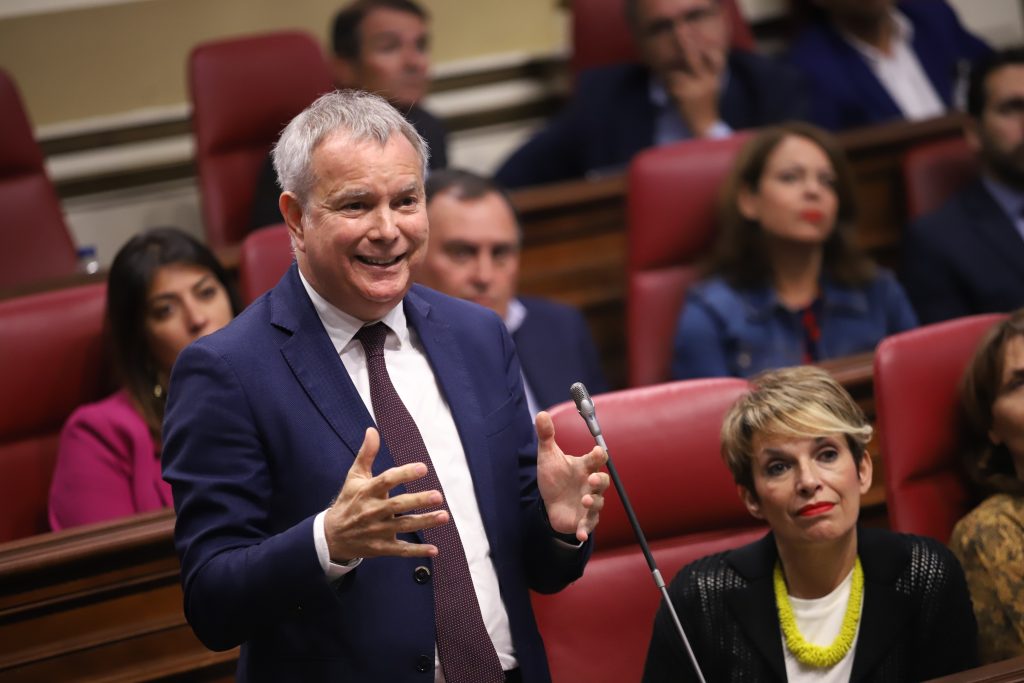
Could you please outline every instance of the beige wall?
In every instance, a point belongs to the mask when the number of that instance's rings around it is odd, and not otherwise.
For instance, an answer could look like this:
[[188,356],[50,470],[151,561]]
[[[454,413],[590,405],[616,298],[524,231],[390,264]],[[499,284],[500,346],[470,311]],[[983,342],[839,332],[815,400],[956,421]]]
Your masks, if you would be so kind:
[[[16,78],[35,126],[41,126],[185,103],[185,62],[192,45],[214,38],[282,28],[302,28],[323,39],[339,0],[141,0],[120,4],[0,19],[0,65]],[[514,52],[545,53],[560,49],[564,43],[562,11],[557,0],[422,0],[433,16],[433,52],[435,64],[482,56]]]

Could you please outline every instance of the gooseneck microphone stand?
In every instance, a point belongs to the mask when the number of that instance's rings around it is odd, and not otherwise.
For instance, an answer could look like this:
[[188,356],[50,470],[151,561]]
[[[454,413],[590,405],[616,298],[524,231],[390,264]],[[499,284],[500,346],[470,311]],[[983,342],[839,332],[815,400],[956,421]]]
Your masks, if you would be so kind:
[[608,457],[606,465],[613,484],[620,498],[633,531],[645,557],[655,583],[661,594],[696,673],[700,683],[706,682],[673,604],[669,596],[665,582],[657,566],[643,532],[613,463],[610,452],[603,437],[596,415],[594,404],[586,387],[579,381],[570,386],[570,393],[579,413],[586,423],[598,446],[602,448]]

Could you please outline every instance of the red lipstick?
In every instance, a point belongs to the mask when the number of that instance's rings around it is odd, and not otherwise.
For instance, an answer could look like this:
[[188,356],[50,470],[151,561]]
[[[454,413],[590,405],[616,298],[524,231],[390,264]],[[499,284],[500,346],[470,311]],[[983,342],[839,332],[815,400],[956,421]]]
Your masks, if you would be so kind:
[[803,507],[798,511],[798,515],[806,517],[816,516],[827,512],[834,508],[834,503],[829,503],[824,502],[818,503],[809,504]]
[[819,223],[823,221],[824,217],[824,213],[819,210],[809,209],[800,212],[800,217],[804,220],[811,223]]

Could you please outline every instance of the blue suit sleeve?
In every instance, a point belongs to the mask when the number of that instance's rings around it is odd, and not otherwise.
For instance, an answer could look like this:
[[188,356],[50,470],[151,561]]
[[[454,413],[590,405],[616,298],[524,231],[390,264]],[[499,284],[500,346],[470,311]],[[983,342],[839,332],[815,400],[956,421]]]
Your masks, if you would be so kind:
[[917,316],[903,288],[891,273],[885,271],[884,278],[887,325],[887,335],[893,334],[916,328],[918,324]]
[[568,548],[558,540],[547,519],[537,481],[537,441],[528,409],[522,378],[522,372],[514,344],[503,324],[499,323],[506,371],[506,383],[513,397],[517,415],[514,423],[517,433],[509,436],[518,441],[520,503],[525,572],[529,588],[541,593],[555,593],[580,577],[593,549],[593,533],[582,548]]
[[904,257],[901,275],[901,280],[921,322],[927,324],[971,314],[970,304],[956,285],[956,277],[946,263],[945,257],[937,250],[934,240],[928,239],[926,235],[942,228],[939,224],[933,224],[927,219],[923,219],[910,227],[904,249]]
[[584,172],[579,157],[577,136],[580,129],[571,109],[559,116],[536,134],[506,160],[495,174],[495,180],[503,186],[510,189],[543,184],[582,176]]
[[691,290],[684,305],[679,321],[673,346],[672,373],[673,379],[685,379],[705,377],[730,376],[725,349],[724,335],[720,323],[703,301]]
[[226,650],[250,639],[258,631],[295,615],[305,602],[331,600],[332,593],[318,561],[313,539],[312,516],[288,528],[276,528],[271,518],[273,507],[270,464],[246,394],[229,364],[204,345],[193,345],[180,354],[173,372],[164,429],[165,441],[163,456],[164,477],[173,487],[177,515],[175,541],[181,561],[186,616],[200,640],[212,650]]

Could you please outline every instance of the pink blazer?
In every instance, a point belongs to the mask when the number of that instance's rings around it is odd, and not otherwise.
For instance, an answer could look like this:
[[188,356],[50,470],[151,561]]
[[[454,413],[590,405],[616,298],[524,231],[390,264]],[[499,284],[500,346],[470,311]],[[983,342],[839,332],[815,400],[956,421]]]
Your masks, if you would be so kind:
[[100,401],[79,407],[70,417],[61,432],[57,460],[49,497],[49,522],[53,530],[119,518],[172,506],[171,488],[162,480],[159,454],[144,420],[134,408],[126,392],[120,391]]

